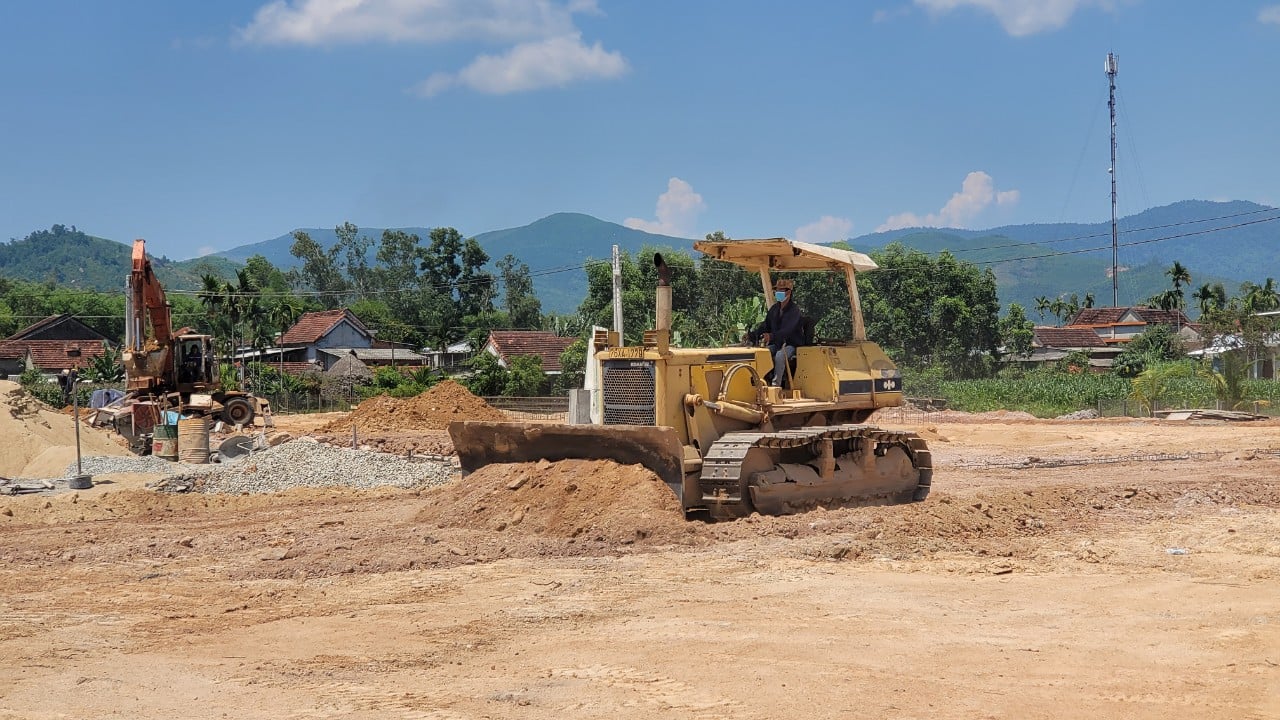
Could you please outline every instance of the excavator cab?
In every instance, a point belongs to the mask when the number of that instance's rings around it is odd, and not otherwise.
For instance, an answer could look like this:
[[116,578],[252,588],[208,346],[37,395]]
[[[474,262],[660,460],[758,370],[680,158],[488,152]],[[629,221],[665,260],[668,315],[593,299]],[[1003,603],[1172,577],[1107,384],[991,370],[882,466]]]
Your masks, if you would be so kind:
[[177,339],[176,347],[178,352],[175,358],[177,385],[178,392],[208,392],[216,383],[216,365],[214,361],[211,335],[180,335]]

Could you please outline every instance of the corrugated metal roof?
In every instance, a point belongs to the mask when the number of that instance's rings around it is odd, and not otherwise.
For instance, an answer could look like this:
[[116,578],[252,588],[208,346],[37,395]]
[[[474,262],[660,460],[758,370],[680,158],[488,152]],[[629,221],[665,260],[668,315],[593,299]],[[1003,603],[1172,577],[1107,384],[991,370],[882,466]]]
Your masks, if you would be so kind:
[[354,353],[357,359],[363,362],[393,362],[409,364],[422,363],[427,360],[426,356],[420,354],[413,351],[402,349],[374,348],[319,348],[318,351],[334,357],[339,357]]

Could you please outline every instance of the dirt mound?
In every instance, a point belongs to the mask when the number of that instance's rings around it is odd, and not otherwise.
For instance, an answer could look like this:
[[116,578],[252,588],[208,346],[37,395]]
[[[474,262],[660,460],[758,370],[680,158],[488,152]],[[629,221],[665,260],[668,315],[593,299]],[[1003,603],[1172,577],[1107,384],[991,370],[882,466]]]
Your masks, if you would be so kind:
[[688,524],[674,494],[654,473],[640,465],[625,465],[603,460],[569,460],[556,462],[542,461],[535,463],[497,464],[487,466],[451,485],[424,495],[429,504],[419,513],[418,521],[434,523],[441,527],[467,528],[555,538],[579,538],[614,543],[668,544],[688,534]]
[[318,433],[349,433],[354,423],[358,432],[385,432],[415,430],[443,430],[454,420],[505,421],[507,416],[468,391],[463,385],[451,380],[445,380],[419,395],[411,398],[374,397],[363,402],[346,417],[334,421],[319,429]]
[[[74,417],[44,404],[29,394],[18,384],[11,381],[0,381],[0,449],[0,476],[12,478],[61,478],[68,465],[74,463],[76,458],[76,438]],[[128,451],[115,442],[111,433],[91,427],[82,420],[80,429],[81,455],[127,455]]]

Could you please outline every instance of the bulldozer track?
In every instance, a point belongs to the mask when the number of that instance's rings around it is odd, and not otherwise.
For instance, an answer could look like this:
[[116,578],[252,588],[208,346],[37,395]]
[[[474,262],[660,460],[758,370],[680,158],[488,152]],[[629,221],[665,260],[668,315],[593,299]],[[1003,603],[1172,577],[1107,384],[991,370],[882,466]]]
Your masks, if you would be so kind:
[[[720,502],[742,503],[742,479],[744,461],[752,448],[793,448],[808,447],[816,457],[816,444],[822,440],[837,440],[861,439],[889,446],[897,445],[905,449],[912,459],[912,466],[920,471],[913,501],[924,500],[930,490],[933,467],[931,454],[924,439],[912,432],[889,430],[862,424],[849,424],[830,426],[815,426],[768,433],[743,431],[724,434],[703,457],[700,485],[705,498],[717,498]],[[833,497],[821,500],[787,504],[790,512],[801,512],[822,505],[837,505],[877,500],[875,497],[859,496],[855,497]]]

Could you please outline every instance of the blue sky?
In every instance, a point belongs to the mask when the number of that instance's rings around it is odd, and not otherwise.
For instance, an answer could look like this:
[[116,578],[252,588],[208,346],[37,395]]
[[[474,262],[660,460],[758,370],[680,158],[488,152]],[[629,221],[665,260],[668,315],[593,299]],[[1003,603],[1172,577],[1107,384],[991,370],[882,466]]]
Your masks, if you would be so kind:
[[821,243],[905,224],[981,228],[1011,223],[1107,220],[1109,213],[1106,53],[1118,53],[1120,214],[1187,199],[1242,199],[1280,206],[1280,92],[1280,3],[1239,0],[873,0],[869,2],[522,0],[221,0],[217,2],[14,0],[0,4],[0,239],[20,238],[58,222],[122,242],[143,236],[154,253],[180,259],[275,237],[298,227],[331,227],[348,220],[362,227],[452,226],[469,236],[568,211],[687,238],[721,229],[733,237],[789,236]]

